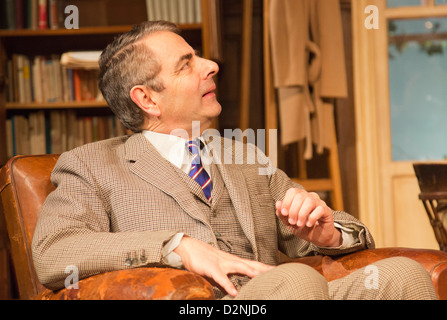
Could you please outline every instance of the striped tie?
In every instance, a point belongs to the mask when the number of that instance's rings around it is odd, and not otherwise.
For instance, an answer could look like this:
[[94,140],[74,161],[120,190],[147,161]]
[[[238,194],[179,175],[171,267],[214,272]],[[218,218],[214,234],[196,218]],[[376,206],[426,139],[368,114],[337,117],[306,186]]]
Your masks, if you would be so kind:
[[211,202],[211,195],[212,185],[211,180],[208,174],[204,169],[202,165],[201,160],[199,153],[199,143],[196,139],[188,142],[188,146],[189,150],[193,156],[193,158],[189,175],[191,177],[200,185],[207,199]]

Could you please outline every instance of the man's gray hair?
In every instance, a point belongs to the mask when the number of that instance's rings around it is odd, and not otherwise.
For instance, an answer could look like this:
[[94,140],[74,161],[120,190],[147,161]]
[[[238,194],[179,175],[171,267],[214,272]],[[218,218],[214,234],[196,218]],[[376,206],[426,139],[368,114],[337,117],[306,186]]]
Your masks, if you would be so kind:
[[99,61],[100,70],[99,75],[99,87],[110,108],[126,128],[136,132],[140,132],[144,123],[144,112],[130,99],[130,90],[137,85],[143,85],[155,91],[159,92],[164,89],[163,83],[158,77],[161,67],[160,63],[155,55],[142,40],[152,33],[159,31],[169,31],[180,35],[180,30],[175,24],[165,21],[150,21],[134,26],[132,30],[116,37],[113,42],[108,45],[101,55]]

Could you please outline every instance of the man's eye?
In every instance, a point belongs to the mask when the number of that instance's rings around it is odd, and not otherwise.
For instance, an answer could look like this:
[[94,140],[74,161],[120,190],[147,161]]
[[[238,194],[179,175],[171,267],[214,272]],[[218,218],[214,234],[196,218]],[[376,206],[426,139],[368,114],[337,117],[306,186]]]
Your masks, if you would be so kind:
[[189,62],[185,63],[182,67],[182,70],[186,69],[190,67],[190,63]]

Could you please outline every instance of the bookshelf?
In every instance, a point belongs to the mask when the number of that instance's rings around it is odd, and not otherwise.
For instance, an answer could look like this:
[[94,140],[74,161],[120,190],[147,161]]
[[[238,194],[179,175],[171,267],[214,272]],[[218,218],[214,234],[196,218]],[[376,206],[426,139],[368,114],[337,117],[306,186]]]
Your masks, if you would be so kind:
[[[71,1],[79,6],[80,18],[79,29],[52,28],[40,29],[0,29],[0,167],[11,157],[11,149],[7,149],[8,141],[12,135],[6,131],[11,129],[10,120],[16,116],[28,118],[35,113],[44,113],[48,120],[52,112],[73,112],[84,117],[103,116],[112,116],[105,101],[90,100],[86,101],[58,101],[52,102],[12,101],[8,89],[9,76],[7,62],[15,55],[22,55],[28,57],[59,55],[68,51],[102,50],[116,35],[130,30],[134,24],[147,20],[146,0],[130,0],[123,9],[122,1],[112,0],[80,0]],[[217,51],[213,37],[217,28],[215,16],[218,0],[200,0],[202,17],[200,22],[178,24],[186,40],[194,47],[200,50],[204,57],[213,59],[212,55]],[[82,16],[82,12],[87,12],[83,6],[88,6],[89,12],[96,9],[97,15],[90,13],[91,17]],[[123,10],[134,10],[125,12],[126,20],[123,20]]]

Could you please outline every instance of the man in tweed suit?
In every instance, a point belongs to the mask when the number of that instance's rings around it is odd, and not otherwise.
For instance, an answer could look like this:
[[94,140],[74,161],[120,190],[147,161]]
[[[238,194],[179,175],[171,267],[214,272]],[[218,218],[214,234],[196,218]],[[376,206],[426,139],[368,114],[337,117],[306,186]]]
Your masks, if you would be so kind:
[[[214,62],[199,57],[180,35],[175,25],[165,22],[149,22],[135,27],[131,32],[121,36],[106,48],[100,59],[100,87],[110,107],[126,127],[136,134],[86,145],[61,155],[51,176],[57,189],[48,196],[36,227],[32,244],[34,264],[41,283],[52,289],[64,287],[65,269],[69,264],[77,266],[80,278],[107,271],[144,266],[168,266],[186,269],[204,276],[215,284],[216,297],[228,299],[316,299],[401,298],[408,299],[437,298],[428,273],[412,260],[401,258],[386,259],[377,263],[378,287],[373,290],[364,286],[366,276],[362,269],[344,278],[328,283],[318,272],[303,264],[291,263],[278,266],[278,250],[292,258],[312,254],[340,254],[373,247],[374,242],[366,227],[361,222],[344,212],[333,212],[316,194],[307,192],[294,183],[280,170],[272,170],[266,157],[253,145],[245,145],[242,154],[238,152],[241,142],[232,142],[212,134],[211,123],[222,109],[215,96],[213,77],[219,70]],[[199,138],[203,168],[211,176],[212,186],[211,200],[205,197],[202,189],[188,174],[191,164],[186,141]]]

